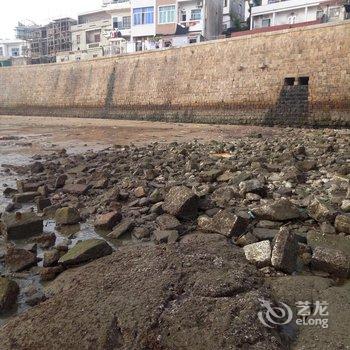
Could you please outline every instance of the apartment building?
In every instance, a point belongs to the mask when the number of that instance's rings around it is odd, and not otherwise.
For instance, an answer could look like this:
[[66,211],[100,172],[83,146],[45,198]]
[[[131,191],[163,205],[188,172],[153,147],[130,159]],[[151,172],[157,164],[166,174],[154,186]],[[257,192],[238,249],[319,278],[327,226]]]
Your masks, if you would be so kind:
[[323,22],[344,20],[349,16],[342,0],[278,0],[262,0],[262,6],[253,7],[251,11],[251,29],[263,28],[266,27],[284,25],[291,25],[308,22]]
[[46,63],[55,62],[57,53],[64,51],[71,51],[72,49],[71,27],[77,23],[76,19],[68,18],[59,18],[44,26],[33,24],[26,25],[20,22],[16,28],[16,39],[26,40],[29,44],[29,56],[31,63]]
[[132,52],[181,46],[206,40],[213,40],[219,38],[222,33],[223,7],[223,0],[214,1],[208,0],[103,0],[101,9],[79,15],[77,25],[71,26],[72,40],[72,50],[68,52],[61,52],[57,54],[57,62],[76,60],[87,59]]

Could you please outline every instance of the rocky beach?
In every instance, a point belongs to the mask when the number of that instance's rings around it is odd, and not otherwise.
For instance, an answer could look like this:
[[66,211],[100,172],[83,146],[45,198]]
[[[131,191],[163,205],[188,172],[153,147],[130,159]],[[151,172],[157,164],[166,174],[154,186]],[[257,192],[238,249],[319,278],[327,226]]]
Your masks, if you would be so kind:
[[[0,183],[2,187],[0,227],[0,349],[338,349],[350,349],[350,299],[350,130],[215,126],[85,120],[54,120],[36,118],[0,117]],[[289,320],[273,318],[267,325],[258,317],[263,310],[261,300],[268,300],[273,305],[288,305],[294,316]],[[309,322],[321,302],[327,306],[327,327]],[[301,302],[307,303],[303,316],[297,312]]]

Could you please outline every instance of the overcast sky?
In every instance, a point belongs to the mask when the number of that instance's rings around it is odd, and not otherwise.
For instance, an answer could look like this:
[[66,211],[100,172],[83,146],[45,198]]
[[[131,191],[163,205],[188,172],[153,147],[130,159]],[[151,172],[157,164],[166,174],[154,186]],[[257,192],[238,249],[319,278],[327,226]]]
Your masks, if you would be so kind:
[[53,19],[61,17],[71,17],[76,18],[78,13],[97,9],[101,7],[102,0],[0,0],[1,4],[0,13],[0,38],[7,38],[11,39],[15,37],[13,28],[17,25],[18,21],[31,20],[39,24],[44,24]]

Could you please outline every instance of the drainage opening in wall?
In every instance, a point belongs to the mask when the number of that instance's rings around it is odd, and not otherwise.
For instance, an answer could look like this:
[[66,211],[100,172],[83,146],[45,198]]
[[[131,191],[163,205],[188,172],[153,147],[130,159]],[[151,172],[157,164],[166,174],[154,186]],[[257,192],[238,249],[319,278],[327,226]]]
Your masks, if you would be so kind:
[[286,77],[284,80],[284,85],[287,86],[293,86],[295,82],[295,78],[291,77]]
[[304,77],[299,77],[298,80],[298,85],[309,85],[309,77],[307,76],[302,76]]

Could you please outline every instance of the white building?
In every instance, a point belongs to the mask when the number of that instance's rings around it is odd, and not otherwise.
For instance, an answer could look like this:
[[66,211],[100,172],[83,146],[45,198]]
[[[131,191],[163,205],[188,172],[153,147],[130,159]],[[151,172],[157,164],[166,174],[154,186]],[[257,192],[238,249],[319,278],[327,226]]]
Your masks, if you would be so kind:
[[9,39],[4,40],[0,39],[0,58],[4,59],[9,58],[14,58],[25,57],[27,53],[27,45],[26,41],[14,39],[16,40],[7,40]]
[[288,0],[284,1],[278,0],[262,0],[262,6],[252,7],[251,25],[251,29],[290,24],[291,25],[306,22],[320,21],[320,22],[341,20],[345,19],[345,8],[340,1],[310,0]]

